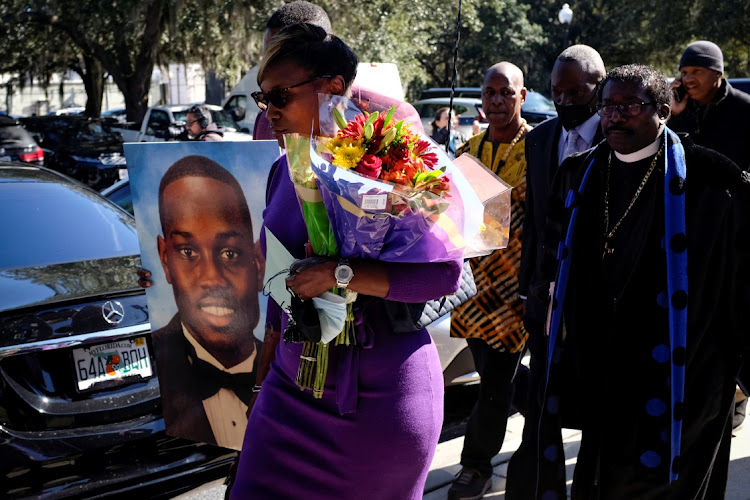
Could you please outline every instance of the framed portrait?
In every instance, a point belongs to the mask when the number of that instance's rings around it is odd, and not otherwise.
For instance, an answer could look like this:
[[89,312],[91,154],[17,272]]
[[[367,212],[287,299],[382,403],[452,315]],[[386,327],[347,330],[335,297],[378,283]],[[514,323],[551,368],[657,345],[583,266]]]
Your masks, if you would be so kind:
[[270,168],[280,152],[276,141],[194,142],[128,143],[125,147],[143,268],[151,273],[152,286],[146,289],[152,331],[151,338],[159,380],[167,434],[240,450],[247,422],[246,410],[255,380],[255,373],[264,334],[266,300],[262,284],[265,263],[258,243],[265,204],[265,189]]

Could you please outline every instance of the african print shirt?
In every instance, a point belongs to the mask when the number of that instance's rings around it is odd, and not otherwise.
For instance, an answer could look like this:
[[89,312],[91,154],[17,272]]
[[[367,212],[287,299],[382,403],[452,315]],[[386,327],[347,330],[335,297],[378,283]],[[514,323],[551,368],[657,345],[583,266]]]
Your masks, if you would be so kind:
[[485,140],[481,152],[482,137],[488,132],[484,131],[471,138],[457,150],[456,156],[466,153],[472,154],[513,188],[511,195],[511,207],[512,213],[508,247],[485,256],[470,259],[478,294],[472,299],[458,307],[451,313],[451,336],[465,338],[481,338],[498,350],[516,352],[522,350],[528,337],[522,322],[523,303],[519,296],[519,286],[518,281],[520,264],[522,228],[525,209],[526,177],[525,136],[514,145],[504,165],[499,165],[508,148],[509,143],[501,143],[493,155],[493,144]]

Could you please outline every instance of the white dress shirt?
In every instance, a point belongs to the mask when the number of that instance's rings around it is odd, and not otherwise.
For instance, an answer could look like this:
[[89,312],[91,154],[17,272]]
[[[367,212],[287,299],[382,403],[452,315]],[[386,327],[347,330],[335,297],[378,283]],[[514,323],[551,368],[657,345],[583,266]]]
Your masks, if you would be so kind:
[[[248,408],[231,389],[221,388],[216,394],[203,400],[203,406],[210,424],[218,446],[235,449],[241,449],[247,424],[247,418],[246,413]],[[219,369],[232,374],[252,372],[257,350],[254,350],[250,357],[238,364],[228,369],[226,368],[199,343],[189,332],[183,323],[183,334],[194,348],[198,358],[209,363]]]
[[[591,117],[581,124],[573,129],[577,132],[578,136],[577,144],[573,149],[574,152],[579,152],[587,150],[591,147],[598,128],[600,125],[600,116],[595,112]],[[567,158],[567,147],[569,132],[562,126],[558,144],[558,166]]]

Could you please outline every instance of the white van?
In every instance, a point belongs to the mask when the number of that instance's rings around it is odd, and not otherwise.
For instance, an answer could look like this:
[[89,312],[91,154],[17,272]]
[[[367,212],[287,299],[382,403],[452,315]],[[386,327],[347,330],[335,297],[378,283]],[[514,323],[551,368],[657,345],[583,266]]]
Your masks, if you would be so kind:
[[[257,74],[260,66],[255,66],[246,73],[240,81],[231,91],[222,106],[234,119],[241,127],[240,131],[247,133],[252,133],[256,117],[259,111],[250,94],[261,89],[257,84]],[[375,63],[365,62],[358,65],[357,76],[354,83],[359,86],[372,90],[384,95],[403,101],[404,94],[397,65],[392,63]]]

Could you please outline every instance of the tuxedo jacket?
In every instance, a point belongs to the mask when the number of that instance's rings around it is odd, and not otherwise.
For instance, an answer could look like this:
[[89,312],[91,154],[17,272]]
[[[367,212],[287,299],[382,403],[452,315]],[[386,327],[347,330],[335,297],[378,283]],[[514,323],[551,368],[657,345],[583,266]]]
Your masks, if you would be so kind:
[[[159,379],[162,405],[167,433],[171,435],[216,445],[216,440],[199,394],[194,390],[198,385],[189,357],[191,347],[183,332],[178,312],[166,326],[152,333],[152,339],[155,351],[157,372]],[[253,336],[258,352],[262,344]],[[257,368],[258,354],[256,357],[254,372]]]
[[[547,218],[552,182],[558,168],[558,146],[562,125],[558,118],[551,118],[536,127],[527,134],[525,149],[527,168],[526,212],[524,221],[519,283],[519,294],[526,297],[526,320],[536,322],[545,322],[547,310],[547,283],[536,282],[535,277],[542,268],[543,260],[544,230]],[[598,144],[603,140],[602,128],[598,127],[591,146]]]

